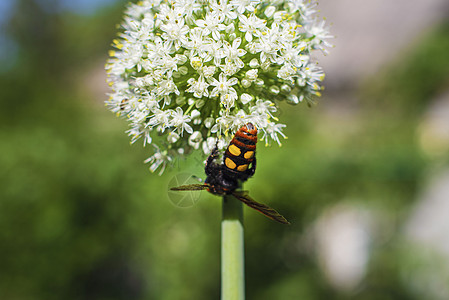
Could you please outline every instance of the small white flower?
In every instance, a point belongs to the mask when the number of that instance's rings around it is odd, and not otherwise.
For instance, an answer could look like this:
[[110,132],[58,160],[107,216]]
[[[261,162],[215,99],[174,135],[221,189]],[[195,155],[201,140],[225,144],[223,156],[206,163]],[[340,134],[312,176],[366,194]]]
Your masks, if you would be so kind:
[[257,100],[255,105],[250,109],[251,113],[256,113],[262,115],[269,115],[272,119],[273,117],[272,113],[273,113],[277,111],[277,110],[274,104],[270,101]]
[[236,115],[232,116],[230,124],[231,128],[235,129],[235,130],[239,128],[245,124],[249,122],[249,116],[243,110],[239,110]]
[[265,135],[262,139],[268,141],[267,136],[271,138],[271,139],[275,141],[280,145],[281,145],[278,134],[284,138],[286,138],[287,137],[283,134],[282,129],[287,126],[283,124],[276,124],[272,122],[271,122],[266,125],[268,125],[265,129]]
[[221,96],[221,103],[227,110],[231,109],[234,105],[235,100],[237,100],[238,96],[236,92],[233,92],[236,90],[230,90],[229,92]]
[[257,37],[261,35],[261,29],[265,27],[265,23],[266,23],[264,20],[260,19],[253,14],[251,14],[249,18],[244,15],[240,15],[239,17],[240,23],[239,28],[241,32],[245,32],[245,40],[249,42],[253,41],[253,36]]
[[146,160],[143,162],[151,164],[149,168],[151,172],[155,172],[160,166],[161,168],[159,175],[160,175],[165,171],[166,165],[172,161],[172,158],[168,155],[167,151],[162,151],[157,147],[155,147],[155,153],[150,157]]
[[198,98],[207,97],[209,96],[208,89],[209,84],[207,83],[202,75],[200,75],[197,81],[193,78],[190,78],[187,82],[191,87],[185,91],[188,92],[193,93],[194,96]]
[[229,5],[227,0],[221,0],[217,1],[211,1],[210,5],[213,12],[221,21],[225,21],[226,19],[231,20],[237,18],[237,14],[233,9],[231,4],[230,3]]
[[238,72],[240,68],[235,64],[229,61],[225,63],[227,64],[221,65],[220,64],[220,68],[224,75],[229,76],[231,76]]
[[245,11],[246,10],[250,12],[252,12],[255,10],[255,6],[261,1],[257,0],[232,0],[231,3],[232,6],[236,9],[239,14],[243,14]]
[[160,5],[159,10],[159,11],[156,16],[156,17],[158,21],[159,19],[160,23],[167,22],[174,22],[182,20],[183,10],[182,8],[178,7],[173,8],[165,3]]
[[279,78],[293,82],[293,75],[297,74],[297,69],[290,64],[284,64],[279,70],[277,74],[277,75]]
[[193,0],[178,0],[174,2],[173,3],[174,7],[179,8],[182,13],[184,14],[184,18],[189,21],[195,20],[194,19],[194,15],[199,12],[200,12],[202,8],[202,4],[200,2]]
[[160,81],[156,89],[155,90],[156,95],[161,96],[168,95],[172,93],[174,93],[177,95],[181,94],[180,93],[177,88],[176,84],[174,83],[173,79],[166,79],[168,80],[164,80]]
[[205,78],[210,78],[214,75],[216,71],[216,67],[214,66],[204,66],[202,70],[203,71],[202,74],[203,74]]
[[219,66],[223,57],[224,57],[224,54],[222,46],[223,42],[221,41],[216,41],[210,38],[208,46],[204,48],[204,61],[209,63],[212,59],[215,66]]
[[215,125],[212,127],[210,131],[213,133],[217,133],[218,137],[219,136],[223,135],[221,134],[227,131],[231,122],[231,118],[225,113],[224,115],[217,118],[216,121]]
[[316,21],[312,23],[307,24],[305,27],[306,32],[312,37],[311,44],[313,48],[322,50],[326,55],[329,52],[325,49],[332,46],[327,40],[333,37],[333,36],[329,34],[329,30],[324,20],[320,21],[320,22]]
[[243,68],[244,64],[240,57],[246,54],[246,51],[242,49],[238,49],[241,43],[241,38],[236,38],[233,42],[231,47],[230,43],[226,42],[224,44],[224,52],[226,63],[226,64],[231,63],[235,64],[238,68]]
[[212,78],[212,80],[211,85],[216,87],[211,91],[211,95],[213,95],[218,96],[219,94],[224,95],[231,93],[235,94],[236,92],[234,88],[232,86],[234,85],[238,82],[237,78],[233,77],[234,78],[227,79],[227,77],[224,73],[220,73],[219,77],[219,81],[214,78]]
[[195,54],[201,55],[204,49],[207,45],[207,43],[204,37],[204,35],[205,31],[201,28],[197,27],[193,29],[192,29],[189,34],[188,39],[185,44],[186,49],[187,49],[191,51],[191,56],[197,55]]
[[201,28],[204,30],[204,35],[208,36],[206,35],[212,34],[212,36],[215,40],[219,40],[220,38],[220,31],[224,30],[227,26],[221,22],[224,21],[216,14],[212,13],[208,13],[205,18],[204,20],[200,19],[196,20],[196,24]]
[[178,49],[183,45],[187,44],[187,36],[186,36],[189,31],[189,27],[188,26],[184,24],[184,20],[182,18],[181,20],[177,20],[174,22],[167,23],[160,26],[160,29],[165,32],[162,34],[162,38],[166,40],[175,44],[175,48]]
[[317,5],[317,3],[313,1],[295,0],[289,2],[290,10],[290,11],[295,12],[299,12],[304,22],[305,23],[307,24],[311,21],[311,17],[318,11],[314,9]]
[[172,114],[172,110],[166,110],[166,111],[159,109],[155,109],[154,111],[154,115],[150,118],[146,125],[151,128],[153,127],[160,126],[161,126],[161,132],[165,132],[164,131],[169,125],[170,121],[170,117]]
[[188,133],[192,135],[193,131],[192,127],[188,124],[191,120],[191,117],[187,115],[184,115],[182,108],[178,107],[177,106],[176,111],[172,112],[172,118],[170,124],[172,126],[176,127],[180,133],[181,137],[183,134],[184,130]]

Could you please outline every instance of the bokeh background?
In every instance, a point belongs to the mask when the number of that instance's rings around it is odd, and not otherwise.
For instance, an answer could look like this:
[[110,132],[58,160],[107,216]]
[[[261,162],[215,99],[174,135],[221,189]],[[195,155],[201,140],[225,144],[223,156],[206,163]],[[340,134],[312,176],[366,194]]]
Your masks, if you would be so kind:
[[[289,125],[285,131],[289,138],[281,147],[258,147],[258,168],[256,176],[245,185],[255,199],[276,208],[293,223],[288,228],[270,221],[254,211],[245,208],[247,299],[449,299],[449,4],[447,0],[379,1],[321,0],[319,7],[336,35],[329,56],[317,55],[327,74],[322,98],[317,106],[280,106],[281,120]],[[203,176],[202,155],[176,162],[174,168],[162,176],[152,175],[143,163],[150,153],[138,143],[131,146],[125,132],[127,124],[103,107],[108,89],[105,80],[104,64],[123,12],[124,0],[0,0],[0,299],[16,300],[87,299],[218,299],[220,292],[220,199],[204,193],[194,202],[180,205],[168,197],[167,184],[179,174]]]

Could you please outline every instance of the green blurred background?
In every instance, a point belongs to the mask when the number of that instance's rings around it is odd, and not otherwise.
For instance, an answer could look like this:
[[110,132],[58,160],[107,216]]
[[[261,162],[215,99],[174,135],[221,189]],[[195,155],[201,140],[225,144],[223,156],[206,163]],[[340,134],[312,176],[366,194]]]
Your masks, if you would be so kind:
[[[423,8],[431,5],[434,15],[414,14],[406,4],[393,8],[385,1],[366,19],[356,20],[353,16],[363,16],[363,8],[351,8],[351,1],[342,1],[340,9],[330,1],[321,1],[323,13],[333,22],[336,47],[322,60],[327,75],[323,100],[314,108],[281,106],[280,119],[288,125],[286,133],[289,138],[281,147],[258,147],[258,174],[245,185],[255,199],[276,208],[292,222],[290,227],[278,225],[249,209],[245,209],[246,277],[247,299],[449,299],[449,35],[448,6],[441,1],[418,1]],[[162,176],[150,173],[144,162],[150,152],[139,144],[129,146],[125,121],[117,118],[103,106],[107,91],[103,67],[126,1],[0,0],[0,299],[218,299],[220,292],[220,199],[203,193],[195,205],[177,206],[168,198],[167,185],[174,176],[185,173],[203,177],[202,155],[197,155],[177,164]],[[383,23],[408,24],[404,17],[429,20],[411,34],[401,36],[393,28],[382,28]],[[375,44],[376,35],[362,30],[374,26],[384,44]],[[391,17],[393,9],[403,13]],[[346,29],[343,22],[355,22]],[[364,43],[360,36],[374,44]]]

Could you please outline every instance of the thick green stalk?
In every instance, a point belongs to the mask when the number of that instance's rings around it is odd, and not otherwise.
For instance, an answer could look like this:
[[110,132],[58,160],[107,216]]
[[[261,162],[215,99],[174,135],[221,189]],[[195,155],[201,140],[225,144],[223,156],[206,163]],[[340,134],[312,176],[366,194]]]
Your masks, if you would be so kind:
[[245,295],[244,261],[244,242],[243,219],[243,211],[242,202],[230,195],[223,196],[222,236],[222,242],[221,265],[222,275],[221,284],[221,300],[245,300]]

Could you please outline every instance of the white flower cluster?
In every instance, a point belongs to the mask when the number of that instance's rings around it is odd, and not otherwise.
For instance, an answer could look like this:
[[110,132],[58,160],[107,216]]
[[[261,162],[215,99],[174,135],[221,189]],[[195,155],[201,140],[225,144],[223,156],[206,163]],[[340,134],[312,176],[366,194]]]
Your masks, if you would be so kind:
[[113,43],[116,50],[111,52],[107,66],[108,80],[113,90],[107,104],[112,111],[127,118],[130,124],[129,134],[133,142],[141,138],[144,144],[153,144],[155,153],[148,159],[151,172],[161,167],[161,174],[167,164],[178,155],[183,155],[201,147],[205,154],[209,154],[218,140],[219,147],[224,148],[234,132],[242,125],[248,122],[255,124],[267,144],[272,140],[280,144],[279,136],[285,137],[281,130],[286,126],[279,123],[275,116],[278,102],[284,100],[292,105],[306,100],[309,104],[314,96],[320,96],[320,82],[324,76],[321,68],[309,58],[312,50],[319,49],[325,52],[330,45],[326,40],[331,37],[323,21],[315,17],[316,2],[305,0],[266,1],[252,0],[182,0],[172,1],[149,0],[130,5],[127,10],[119,37]]

